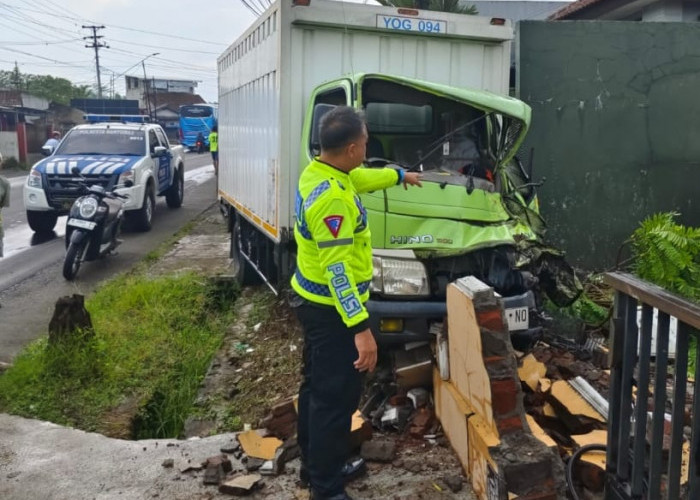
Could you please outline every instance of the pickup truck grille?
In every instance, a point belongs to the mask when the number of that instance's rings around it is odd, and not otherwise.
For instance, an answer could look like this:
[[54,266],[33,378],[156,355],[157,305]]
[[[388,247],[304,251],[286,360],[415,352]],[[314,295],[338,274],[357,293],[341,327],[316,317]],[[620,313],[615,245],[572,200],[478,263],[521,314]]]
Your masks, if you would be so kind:
[[[45,181],[47,200],[50,206],[62,213],[67,213],[75,200],[82,194],[73,175],[46,174]],[[116,183],[118,179],[118,175],[85,175],[87,185],[101,185],[107,190],[111,189]]]

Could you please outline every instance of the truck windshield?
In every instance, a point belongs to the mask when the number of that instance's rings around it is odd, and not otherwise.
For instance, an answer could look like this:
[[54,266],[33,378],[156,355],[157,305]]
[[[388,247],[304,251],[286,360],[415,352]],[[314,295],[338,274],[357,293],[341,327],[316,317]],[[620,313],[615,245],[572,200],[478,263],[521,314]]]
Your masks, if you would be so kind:
[[74,129],[67,135],[55,153],[57,155],[77,155],[75,154],[141,156],[146,155],[145,136],[142,130],[132,130],[101,128],[95,129]]

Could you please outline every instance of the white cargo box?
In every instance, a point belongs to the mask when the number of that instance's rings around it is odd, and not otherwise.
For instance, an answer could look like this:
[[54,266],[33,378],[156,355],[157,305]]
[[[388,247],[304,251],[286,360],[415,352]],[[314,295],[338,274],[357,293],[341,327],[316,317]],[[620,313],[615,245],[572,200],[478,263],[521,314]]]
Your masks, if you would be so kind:
[[294,6],[291,0],[276,2],[238,39],[218,58],[219,80],[219,196],[276,242],[287,240],[293,225],[294,203],[298,176],[302,127],[310,95],[316,86],[347,74],[378,73],[410,77],[453,86],[488,90],[505,96],[508,92],[511,42],[514,30],[509,22],[493,22],[490,18],[411,9],[373,6],[318,0],[311,0],[310,6]]

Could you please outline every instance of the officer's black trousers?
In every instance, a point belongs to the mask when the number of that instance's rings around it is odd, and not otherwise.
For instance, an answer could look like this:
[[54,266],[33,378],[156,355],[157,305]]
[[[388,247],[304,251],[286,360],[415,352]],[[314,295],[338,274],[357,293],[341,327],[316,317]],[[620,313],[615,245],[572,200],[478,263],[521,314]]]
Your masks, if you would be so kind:
[[349,455],[349,446],[351,418],[359,403],[364,376],[352,364],[359,356],[354,341],[354,334],[350,333],[335,309],[318,307],[306,303],[296,308],[297,315],[303,327],[305,336],[303,379],[299,394],[298,442],[300,446],[302,462],[307,468],[314,493],[323,496],[330,496],[342,493],[344,488],[341,470]]

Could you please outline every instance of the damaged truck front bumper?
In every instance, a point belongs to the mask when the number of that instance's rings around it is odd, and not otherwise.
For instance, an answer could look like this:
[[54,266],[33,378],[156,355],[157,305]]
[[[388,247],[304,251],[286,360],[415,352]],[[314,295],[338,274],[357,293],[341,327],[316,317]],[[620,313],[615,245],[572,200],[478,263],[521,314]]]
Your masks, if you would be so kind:
[[[392,345],[431,340],[434,336],[430,328],[433,323],[440,323],[445,320],[447,313],[446,301],[386,301],[370,300],[365,304],[369,313],[370,327],[378,343],[382,345]],[[524,340],[535,336],[539,331],[541,327],[533,326],[533,313],[536,309],[534,294],[530,291],[520,295],[503,297],[505,315],[511,335]]]

